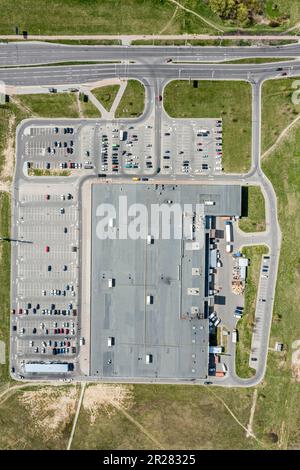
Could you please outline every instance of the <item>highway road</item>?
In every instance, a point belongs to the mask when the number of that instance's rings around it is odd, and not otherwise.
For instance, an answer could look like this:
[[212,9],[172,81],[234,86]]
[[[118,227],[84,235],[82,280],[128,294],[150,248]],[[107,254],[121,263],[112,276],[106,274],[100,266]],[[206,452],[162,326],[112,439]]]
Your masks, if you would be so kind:
[[286,45],[282,46],[220,47],[209,46],[205,47],[189,46],[77,46],[63,45],[39,42],[23,43],[18,42],[14,43],[0,44],[0,66],[8,66],[41,64],[71,61],[135,61],[141,63],[162,63],[171,57],[173,61],[191,61],[195,62],[204,61],[218,61],[231,60],[243,58],[267,57],[280,58],[299,58],[300,54],[300,44]]
[[[278,63],[258,64],[253,65],[245,64],[232,65],[230,64],[127,64],[103,64],[37,67],[15,68],[0,68],[0,78],[6,85],[19,86],[41,86],[82,84],[112,78],[128,78],[160,80],[164,81],[178,79],[217,79],[257,81],[263,79],[280,77],[284,73],[295,76],[300,73],[300,62],[293,62],[289,61],[279,65]],[[278,71],[279,67],[284,71]]]
[[[270,330],[281,242],[281,233],[277,217],[277,197],[271,184],[260,167],[261,143],[261,86],[265,79],[281,78],[283,72],[288,76],[296,76],[300,74],[300,64],[297,60],[279,63],[253,64],[183,64],[165,63],[166,57],[173,57],[169,49],[176,49],[177,57],[193,58],[193,61],[198,60],[197,55],[222,58],[225,54],[235,54],[235,57],[246,57],[253,56],[253,50],[258,51],[256,57],[283,57],[298,57],[300,50],[299,45],[276,48],[234,48],[192,48],[122,47],[118,46],[100,47],[93,46],[94,52],[88,53],[101,55],[100,60],[126,60],[127,63],[83,65],[12,68],[0,69],[0,80],[11,86],[31,86],[78,85],[112,77],[141,79],[147,87],[147,103],[145,113],[137,122],[142,122],[153,110],[155,118],[156,145],[155,149],[158,159],[160,155],[160,128],[164,111],[156,96],[163,93],[163,88],[170,80],[181,79],[248,80],[252,85],[252,163],[250,171],[245,174],[223,174],[211,176],[195,176],[187,180],[184,176],[175,178],[177,183],[233,184],[238,182],[243,185],[256,184],[262,188],[266,202],[267,233],[254,238],[256,243],[266,242],[266,236],[270,248],[271,264],[261,343],[257,356],[257,370],[255,376],[249,379],[240,379],[235,373],[235,350],[232,344],[230,352],[230,374],[215,383],[225,386],[233,386],[246,387],[255,385],[261,381],[265,374],[267,359]],[[14,63],[38,63],[49,45],[18,45],[19,55],[15,45],[0,46],[0,60],[3,65],[8,58],[7,47],[11,47],[15,51],[9,59]],[[74,56],[79,60],[91,60],[84,51],[91,48],[74,46],[51,46],[47,57],[49,61],[75,60]],[[175,182],[174,177],[162,176],[159,173],[153,177],[156,183]],[[124,177],[113,177],[117,182],[129,181]],[[17,165],[15,182],[20,176],[21,169]],[[57,49],[62,51],[60,57]],[[127,62],[134,59],[136,63]]]

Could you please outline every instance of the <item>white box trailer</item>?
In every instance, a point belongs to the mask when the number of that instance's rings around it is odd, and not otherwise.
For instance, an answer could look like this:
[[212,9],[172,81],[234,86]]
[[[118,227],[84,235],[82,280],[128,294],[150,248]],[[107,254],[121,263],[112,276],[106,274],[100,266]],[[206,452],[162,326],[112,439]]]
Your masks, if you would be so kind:
[[232,231],[232,223],[229,221],[225,223],[225,238],[227,243],[231,243],[233,242]]
[[237,335],[237,331],[235,328],[232,332],[232,343],[236,344],[234,343],[236,343],[238,338]]

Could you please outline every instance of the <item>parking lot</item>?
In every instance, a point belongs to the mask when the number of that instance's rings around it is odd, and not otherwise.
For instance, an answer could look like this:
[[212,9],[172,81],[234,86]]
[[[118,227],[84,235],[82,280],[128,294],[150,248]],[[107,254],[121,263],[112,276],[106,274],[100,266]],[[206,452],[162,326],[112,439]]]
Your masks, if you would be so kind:
[[12,342],[14,349],[14,358],[12,370],[17,369],[22,377],[24,361],[36,360],[40,361],[57,359],[75,362],[79,351],[80,312],[79,301],[79,227],[78,192],[75,180],[69,182],[68,178],[59,183],[55,179],[53,183],[44,183],[42,178],[34,178],[34,184],[29,180],[20,186],[14,211],[15,219],[13,246],[12,307]]
[[155,173],[157,169],[157,161],[154,152],[154,133],[152,124],[138,124],[126,126],[124,124],[111,122],[104,126],[99,127],[97,138],[99,142],[100,153],[99,158],[99,173],[131,175],[140,174],[150,175]]
[[[65,176],[68,174],[77,174],[87,170],[93,170],[95,165],[91,158],[86,157],[92,153],[92,145],[91,140],[86,138],[83,131],[83,136],[81,136],[81,131],[82,125],[77,122],[73,124],[54,126],[31,126],[24,132],[23,139],[23,158],[27,161],[28,175],[35,176],[35,170],[46,171],[50,174],[58,175],[63,171]],[[92,133],[93,129],[92,127],[89,133]]]
[[174,119],[172,120],[168,118],[164,120],[162,131],[161,173],[167,175],[195,175],[202,174],[206,175],[213,174],[219,174],[222,170],[222,121],[219,119]]
[[249,366],[255,369],[259,368],[257,362],[262,342],[264,320],[266,304],[270,299],[268,298],[269,270],[270,272],[271,259],[269,255],[264,255],[262,259],[257,299],[255,314],[255,324],[253,328],[253,332],[251,346],[251,354],[249,362]]

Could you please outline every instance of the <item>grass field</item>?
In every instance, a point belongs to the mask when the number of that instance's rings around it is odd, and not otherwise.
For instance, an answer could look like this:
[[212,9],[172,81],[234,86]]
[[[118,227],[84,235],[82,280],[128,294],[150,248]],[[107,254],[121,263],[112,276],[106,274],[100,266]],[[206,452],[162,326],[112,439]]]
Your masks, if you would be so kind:
[[281,354],[269,352],[269,356],[267,373],[264,384],[259,393],[257,412],[257,418],[254,431],[258,429],[274,433],[279,445],[283,448],[299,448],[300,442],[300,405],[299,386],[292,377],[291,371],[292,345],[293,341],[300,339],[299,306],[300,285],[299,281],[300,271],[300,247],[299,243],[300,229],[300,162],[299,157],[300,129],[299,124],[275,151],[263,161],[263,169],[275,188],[278,199],[278,206],[279,220],[283,235],[274,309],[270,346],[274,347],[275,341],[283,342],[286,350]]
[[126,88],[124,93],[118,106],[116,110],[115,117],[118,118],[134,118],[142,115],[145,107],[145,90],[144,85],[140,82],[136,80],[128,80]]
[[264,197],[261,190],[259,186],[252,186],[248,187],[242,187],[242,217],[239,222],[239,228],[245,232],[257,232],[265,230],[265,204]]
[[55,93],[53,94],[45,94],[23,95],[18,95],[17,100],[21,106],[28,110],[30,114],[41,117],[61,118],[65,117],[74,118],[79,118],[78,108],[75,94],[67,93]]
[[[0,364],[0,384],[9,380],[9,373],[7,364],[9,352],[8,348],[9,330],[10,308],[10,243],[8,240],[0,241],[0,341],[4,341],[6,345],[6,364]],[[9,239],[10,235],[10,198],[8,194],[0,191],[0,237]]]
[[223,122],[223,167],[226,172],[244,172],[249,170],[251,161],[251,87],[247,82],[231,81],[198,81],[198,88],[194,88],[192,83],[188,81],[172,81],[165,87],[164,96],[164,106],[166,111],[171,117],[182,118],[201,118],[205,117],[214,118],[222,118]]
[[300,5],[298,0],[266,0],[265,5],[265,12],[266,16],[270,19],[275,20],[279,19],[284,16],[287,15],[290,21],[290,26],[299,22],[300,20]]
[[[2,13],[0,21],[0,29],[2,34],[15,34],[15,26],[19,26],[20,31],[27,30],[29,34],[46,34],[50,35],[61,34],[157,34],[169,24],[166,33],[199,32],[208,32],[212,29],[195,16],[180,10],[172,22],[169,21],[177,7],[166,0],[66,0],[62,1],[54,0],[49,5],[49,0],[40,0],[38,9],[34,0],[17,0],[13,3],[9,0],[0,0],[0,9]],[[42,11],[47,11],[47,15],[41,15]],[[207,11],[218,20],[208,9]]]
[[[234,421],[228,412],[218,400],[221,395],[232,411],[238,416],[242,423],[247,423],[249,415],[252,395],[249,390],[240,390],[238,401],[234,390],[211,390],[207,387],[156,385],[123,386],[129,389],[132,397],[129,403],[123,407],[126,414],[110,405],[99,410],[92,425],[89,412],[82,407],[73,442],[72,449],[157,449],[159,444],[163,449],[187,449],[250,448],[257,447],[253,441],[246,439],[244,430]],[[230,432],[223,431],[229,428]]]
[[[292,99],[292,94],[296,91],[300,84],[299,79],[295,78],[285,78],[287,79],[271,80],[264,82],[262,89],[262,114],[265,118],[262,122],[262,151],[266,151],[276,140],[282,131],[299,115],[300,109],[300,104],[293,104]],[[297,89],[293,88],[293,83],[298,84]]]
[[252,246],[250,247],[245,247],[242,251],[245,256],[249,259],[249,266],[247,270],[247,276],[245,292],[245,299],[244,314],[242,318],[238,321],[237,326],[239,341],[237,342],[236,355],[236,371],[239,376],[243,378],[250,377],[256,372],[249,367],[249,359],[251,348],[252,330],[253,330],[255,315],[255,307],[258,287],[260,266],[262,255],[267,253],[268,251],[267,247],[263,246]]
[[93,89],[92,92],[105,108],[108,111],[110,111],[112,105],[115,99],[117,94],[120,87],[119,85],[110,85],[106,86]]
[[[38,9],[34,0],[15,0],[12,4],[11,0],[0,0],[0,9],[2,13],[0,20],[0,30],[2,34],[14,34],[17,25],[21,34],[24,29],[30,34],[46,34],[50,35],[61,34],[150,34],[214,33],[218,32],[215,28],[205,23],[197,14],[208,20],[214,25],[221,28],[227,32],[236,31],[240,25],[233,21],[222,21],[211,9],[207,1],[191,0],[180,0],[181,5],[190,9],[193,13],[187,12],[166,0],[70,0],[58,1],[40,0]],[[300,9],[298,0],[267,0],[264,11],[266,19],[281,23],[276,29],[266,25],[264,21],[260,24],[253,24],[248,31],[258,32],[267,31],[281,31],[295,24],[300,21]],[[47,11],[47,15],[40,15],[42,11]],[[273,9],[274,5],[277,5],[277,9]],[[285,16],[286,20],[282,21]]]

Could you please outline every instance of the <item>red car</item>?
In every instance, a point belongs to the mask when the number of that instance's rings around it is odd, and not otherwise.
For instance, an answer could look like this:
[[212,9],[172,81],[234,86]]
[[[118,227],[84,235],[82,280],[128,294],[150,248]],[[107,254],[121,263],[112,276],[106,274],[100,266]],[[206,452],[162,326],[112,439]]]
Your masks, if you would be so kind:
[[48,246],[45,247],[45,251],[47,254],[50,250],[50,247]]

